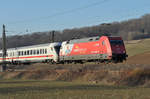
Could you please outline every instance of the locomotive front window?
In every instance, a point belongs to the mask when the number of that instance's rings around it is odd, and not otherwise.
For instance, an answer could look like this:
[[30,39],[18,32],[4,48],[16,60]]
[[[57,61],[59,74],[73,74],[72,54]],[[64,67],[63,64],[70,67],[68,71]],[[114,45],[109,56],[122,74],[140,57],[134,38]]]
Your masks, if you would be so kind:
[[110,40],[111,45],[123,45],[123,41],[121,40]]

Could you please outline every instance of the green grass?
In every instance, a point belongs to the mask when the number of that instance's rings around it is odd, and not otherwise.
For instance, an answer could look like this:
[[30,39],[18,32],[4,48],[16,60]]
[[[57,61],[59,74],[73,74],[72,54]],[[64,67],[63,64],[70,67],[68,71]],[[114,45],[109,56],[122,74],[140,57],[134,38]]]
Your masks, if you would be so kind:
[[144,39],[139,42],[130,44],[132,43],[127,44],[129,43],[124,44],[126,45],[127,54],[130,56],[133,56],[139,54],[150,51],[150,39]]
[[115,86],[108,86],[97,84],[84,83],[72,82],[60,82],[43,81],[25,80],[2,80],[4,81],[0,81],[0,99],[150,99],[150,94],[149,96],[150,88],[131,87]]

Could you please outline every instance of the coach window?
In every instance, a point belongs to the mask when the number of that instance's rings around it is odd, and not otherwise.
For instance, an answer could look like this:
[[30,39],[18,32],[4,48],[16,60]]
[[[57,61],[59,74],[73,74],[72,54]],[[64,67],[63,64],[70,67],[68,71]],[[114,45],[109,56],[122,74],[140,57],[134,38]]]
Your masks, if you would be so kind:
[[24,55],[26,55],[26,51],[24,51]]
[[40,48],[40,53],[43,54],[42,48],[41,50]]
[[36,50],[33,50],[33,55],[37,54],[36,53]]
[[42,49],[42,53],[44,54],[44,49]]
[[40,49],[40,54],[42,54],[42,49]]
[[27,52],[27,55],[29,55],[29,49]]
[[28,55],[32,55],[32,50],[28,51],[31,53]]
[[44,48],[43,50],[43,54],[45,54]]
[[20,50],[18,53],[18,56],[20,56]]
[[21,56],[21,51],[19,51],[19,56]]
[[45,54],[47,54],[47,49],[45,49]]
[[39,54],[39,50],[37,50],[37,54]]
[[21,51],[21,56],[23,56],[23,51]]
[[37,52],[37,54],[41,53],[38,51],[40,50],[35,51]]

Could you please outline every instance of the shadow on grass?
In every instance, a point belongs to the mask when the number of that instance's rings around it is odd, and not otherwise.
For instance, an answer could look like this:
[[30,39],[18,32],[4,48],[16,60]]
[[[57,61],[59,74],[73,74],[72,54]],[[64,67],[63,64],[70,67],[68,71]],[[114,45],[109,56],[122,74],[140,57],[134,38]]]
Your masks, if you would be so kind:
[[[0,81],[0,84],[23,84],[24,83],[24,84],[28,84],[28,83],[44,82],[44,81],[36,81],[36,80],[23,80],[21,81],[19,80],[17,81],[17,80],[12,81],[12,80],[9,81],[9,80],[6,80],[6,81]],[[45,82],[47,82],[45,81]]]
[[129,87],[117,86],[113,86],[97,85],[71,85],[67,86],[67,85],[62,86],[64,85],[60,86],[55,85],[53,86],[24,86],[14,87],[10,87],[0,88],[0,94],[6,94],[10,93],[14,94],[12,93],[25,92],[32,91],[32,92],[34,91],[39,92],[37,91],[42,92],[54,92],[60,90],[58,91],[72,90],[70,91],[79,90],[116,90],[125,89],[129,89]]

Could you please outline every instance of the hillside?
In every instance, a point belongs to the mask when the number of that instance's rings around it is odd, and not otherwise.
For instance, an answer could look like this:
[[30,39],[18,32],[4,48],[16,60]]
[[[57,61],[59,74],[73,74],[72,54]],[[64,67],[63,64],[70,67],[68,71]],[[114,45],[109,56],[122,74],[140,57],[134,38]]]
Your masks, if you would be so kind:
[[130,56],[128,57],[132,56],[147,52],[149,52],[150,50],[150,39],[139,39],[141,40],[136,40],[126,41],[125,44],[127,52],[127,54]]
[[150,51],[148,52],[147,52],[135,55],[128,58],[127,63],[130,64],[139,64],[150,65]]
[[150,55],[150,39],[140,39],[142,40],[138,40],[126,41],[125,44],[127,52],[127,53],[129,56],[127,60],[127,63],[130,64],[150,64],[150,57],[149,59]]

